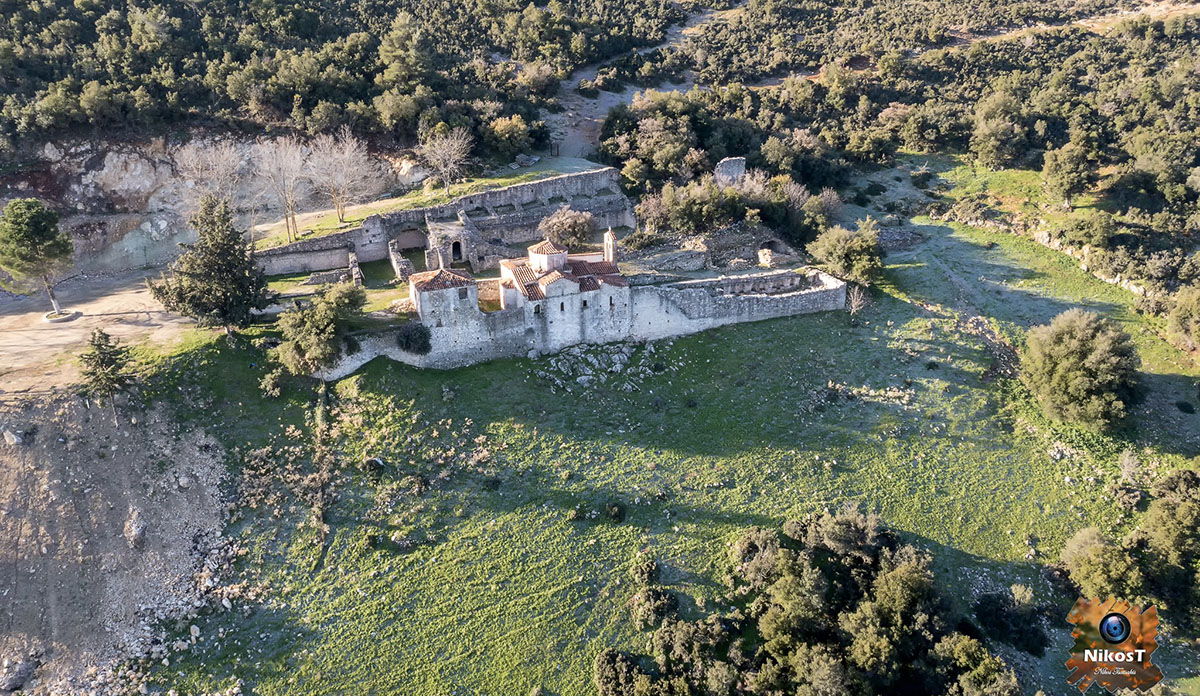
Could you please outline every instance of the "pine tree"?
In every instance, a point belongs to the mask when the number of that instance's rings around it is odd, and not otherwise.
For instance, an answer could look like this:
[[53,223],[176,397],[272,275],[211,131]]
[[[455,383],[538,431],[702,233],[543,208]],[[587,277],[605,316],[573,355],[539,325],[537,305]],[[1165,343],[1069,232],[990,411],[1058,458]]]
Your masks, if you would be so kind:
[[130,351],[128,347],[118,345],[105,331],[97,327],[90,337],[88,347],[81,356],[83,381],[79,389],[84,395],[101,401],[107,400],[113,413],[114,425],[116,422],[115,395],[128,389],[134,379],[129,371]]
[[59,214],[48,209],[38,199],[15,199],[8,203],[0,220],[0,267],[12,277],[12,283],[0,283],[5,287],[20,291],[31,291],[40,283],[47,293],[56,315],[63,314],[53,291],[55,278],[71,266],[73,259],[73,244],[71,238],[58,228]]
[[243,328],[249,325],[253,310],[262,309],[270,304],[273,294],[268,290],[266,278],[255,262],[252,247],[234,226],[229,202],[207,195],[200,203],[199,211],[190,221],[200,235],[195,244],[183,244],[184,253],[169,265],[169,274],[149,283],[151,293],[166,309],[195,319],[203,326],[222,326],[230,333],[233,327]]
[[334,364],[340,358],[346,339],[346,321],[358,315],[365,303],[365,294],[362,289],[350,284],[337,284],[322,287],[307,306],[287,310],[280,315],[278,325],[284,339],[277,349],[277,358],[291,374],[299,376],[311,375]]

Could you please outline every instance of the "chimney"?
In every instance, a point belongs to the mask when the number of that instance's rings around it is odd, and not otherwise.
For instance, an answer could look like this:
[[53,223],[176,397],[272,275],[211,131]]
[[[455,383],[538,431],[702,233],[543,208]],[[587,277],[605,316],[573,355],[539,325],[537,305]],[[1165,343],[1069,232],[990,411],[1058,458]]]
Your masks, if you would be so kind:
[[615,264],[617,261],[617,240],[610,226],[603,236],[603,261]]

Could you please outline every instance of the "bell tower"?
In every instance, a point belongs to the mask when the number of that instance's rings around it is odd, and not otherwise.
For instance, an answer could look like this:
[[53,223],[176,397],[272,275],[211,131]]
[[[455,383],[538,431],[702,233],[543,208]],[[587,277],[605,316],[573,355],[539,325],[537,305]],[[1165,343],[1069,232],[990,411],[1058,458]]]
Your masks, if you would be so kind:
[[603,261],[615,264],[617,261],[617,241],[614,233],[609,226],[603,237]]

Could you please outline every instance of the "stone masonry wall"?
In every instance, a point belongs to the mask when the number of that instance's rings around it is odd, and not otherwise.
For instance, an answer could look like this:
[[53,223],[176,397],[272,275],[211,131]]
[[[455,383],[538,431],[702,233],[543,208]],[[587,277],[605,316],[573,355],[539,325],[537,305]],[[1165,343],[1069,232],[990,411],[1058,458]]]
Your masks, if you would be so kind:
[[[846,283],[818,271],[807,271],[801,289],[775,294],[725,294],[726,278],[658,286],[626,287],[603,286],[601,291],[550,297],[543,301],[492,313],[465,310],[461,307],[441,321],[425,321],[430,328],[432,351],[424,356],[401,351],[390,333],[360,338],[360,350],[323,374],[325,379],[337,379],[350,374],[375,357],[383,356],[418,367],[446,369],[502,358],[554,352],[579,343],[605,343],[626,340],[652,340],[688,334],[728,324],[842,309],[845,305]],[[783,282],[792,282],[784,275],[797,273],[789,270],[772,272]],[[769,274],[753,274],[761,282],[770,282]]]
[[260,264],[268,275],[326,270],[346,265],[345,250],[353,249],[362,263],[388,258],[388,242],[395,239],[399,249],[425,248],[427,221],[458,220],[460,212],[465,213],[485,241],[499,239],[506,244],[520,243],[540,238],[537,227],[541,220],[562,205],[592,213],[599,227],[634,226],[633,208],[627,197],[621,192],[619,172],[610,166],[592,171],[561,175],[540,180],[466,195],[446,204],[369,216],[360,227],[257,252]]

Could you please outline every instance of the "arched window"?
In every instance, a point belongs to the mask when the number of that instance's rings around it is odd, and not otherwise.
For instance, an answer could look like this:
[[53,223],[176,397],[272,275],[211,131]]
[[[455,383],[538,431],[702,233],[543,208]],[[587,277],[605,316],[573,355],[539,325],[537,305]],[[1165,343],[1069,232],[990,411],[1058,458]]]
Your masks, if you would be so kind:
[[540,314],[541,312],[540,313],[541,306],[535,303],[534,308],[534,314]]
[[583,300],[582,305],[582,307],[586,309],[588,306],[588,302],[587,300]]
[[560,303],[560,311],[565,311],[565,303]]

